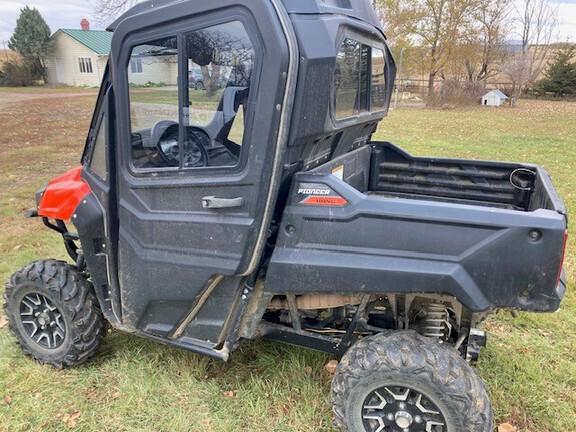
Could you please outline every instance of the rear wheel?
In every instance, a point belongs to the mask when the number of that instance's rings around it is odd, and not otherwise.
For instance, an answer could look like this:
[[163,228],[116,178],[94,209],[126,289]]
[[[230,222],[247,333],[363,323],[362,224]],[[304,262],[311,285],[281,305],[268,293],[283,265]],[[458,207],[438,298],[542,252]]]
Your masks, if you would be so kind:
[[483,383],[467,363],[450,347],[439,344],[437,340],[424,337],[412,331],[376,335],[363,339],[351,348],[343,358],[338,367],[332,383],[332,401],[336,424],[343,432],[488,432],[492,430],[492,409]]
[[46,363],[60,369],[75,366],[81,364],[94,354],[100,345],[104,334],[104,320],[90,283],[76,268],[63,261],[51,260],[43,260],[34,262],[14,273],[7,285],[4,295],[5,302],[4,308],[10,324],[10,328],[25,353],[42,363]]

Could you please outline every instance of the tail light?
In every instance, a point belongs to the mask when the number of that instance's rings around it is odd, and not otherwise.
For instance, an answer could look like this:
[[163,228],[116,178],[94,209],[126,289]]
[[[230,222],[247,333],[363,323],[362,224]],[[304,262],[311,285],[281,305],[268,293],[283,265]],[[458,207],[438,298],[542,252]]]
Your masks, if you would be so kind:
[[560,264],[557,277],[556,285],[557,287],[560,280],[563,268],[564,261],[566,248],[567,244],[568,234],[568,229],[566,229],[564,234],[564,238],[561,257]]

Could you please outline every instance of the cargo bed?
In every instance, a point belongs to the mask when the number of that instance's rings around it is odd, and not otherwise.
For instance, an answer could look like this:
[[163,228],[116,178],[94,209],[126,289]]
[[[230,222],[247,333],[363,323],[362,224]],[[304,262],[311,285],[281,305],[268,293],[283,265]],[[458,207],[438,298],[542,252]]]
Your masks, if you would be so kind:
[[295,174],[276,245],[268,270],[266,288],[272,292],[342,292],[441,293],[454,296],[470,310],[479,311],[494,307],[538,311],[556,310],[564,293],[564,284],[558,280],[566,231],[566,210],[544,169],[534,165],[495,162],[413,157],[391,143],[370,143],[310,171]]
[[410,155],[391,143],[375,143],[372,150],[370,183],[368,187],[370,193],[379,195],[496,207],[525,211],[531,211],[541,208],[565,212],[563,204],[551,183],[548,174],[542,169],[535,165],[495,162],[429,158],[418,158]]

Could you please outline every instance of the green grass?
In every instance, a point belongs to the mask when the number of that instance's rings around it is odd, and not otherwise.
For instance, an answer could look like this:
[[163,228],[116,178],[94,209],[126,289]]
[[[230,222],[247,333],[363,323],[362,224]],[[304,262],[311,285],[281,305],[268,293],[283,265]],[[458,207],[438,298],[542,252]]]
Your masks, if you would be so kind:
[[[136,102],[156,104],[178,105],[178,92],[172,87],[162,87],[158,88],[130,88],[130,99],[132,102]],[[189,89],[189,97],[192,107],[197,108],[216,109],[220,101],[223,89],[217,90],[212,96],[208,96],[206,90],[199,90]]]
[[[59,431],[67,428],[79,431],[105,430],[190,431],[332,431],[329,398],[330,375],[323,368],[329,356],[279,344],[260,341],[249,342],[233,353],[227,364],[115,331],[109,332],[99,353],[86,365],[62,372],[38,364],[22,355],[6,327],[0,330],[0,431]],[[522,102],[517,109],[466,109],[450,111],[419,109],[400,109],[393,112],[381,125],[376,138],[395,142],[414,154],[533,162],[545,166],[571,211],[576,205],[575,184],[576,104],[532,101]],[[570,289],[559,313],[546,315],[523,314],[516,320],[502,312],[485,323],[490,332],[489,344],[476,368],[488,386],[495,410],[497,424],[508,421],[524,432],[576,432],[576,298]],[[57,235],[44,228],[39,221],[22,219],[20,211],[34,205],[34,192],[51,178],[78,164],[95,97],[94,92],[81,97],[61,97],[54,91],[54,98],[25,102],[0,112],[0,239],[0,279],[7,280],[12,272],[32,260],[43,257],[66,257]],[[574,241],[572,235],[567,253],[567,268],[570,287],[575,282]]]
[[85,91],[86,92],[94,92],[98,89],[91,87],[82,87],[63,85],[53,85],[49,86],[39,85],[31,85],[33,86],[21,87],[6,87],[0,86],[0,92],[20,93],[39,94],[46,94],[53,93],[56,95],[60,95],[64,93],[69,93],[71,92],[76,93]]

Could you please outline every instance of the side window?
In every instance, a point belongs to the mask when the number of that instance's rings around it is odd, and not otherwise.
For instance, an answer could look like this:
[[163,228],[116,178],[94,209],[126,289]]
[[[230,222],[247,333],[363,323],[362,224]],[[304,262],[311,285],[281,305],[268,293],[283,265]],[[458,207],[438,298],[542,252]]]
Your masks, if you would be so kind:
[[106,117],[102,115],[102,117],[99,123],[99,127],[94,141],[94,145],[89,167],[90,171],[99,176],[102,180],[107,181],[107,170],[105,149],[106,129]]
[[127,71],[130,88],[129,92],[132,141],[132,166],[137,169],[168,170],[183,170],[207,167],[232,167],[237,165],[241,156],[246,102],[248,98],[255,58],[255,52],[244,26],[238,20],[181,34],[172,37],[153,41],[133,47]]
[[239,160],[244,130],[244,111],[248,97],[255,58],[255,52],[244,26],[239,21],[234,21],[185,34],[185,60],[187,67],[186,116],[188,136],[201,138],[208,156],[208,165],[213,167],[226,166],[235,166]]
[[343,42],[337,55],[334,79],[334,98],[335,118],[342,119],[357,115],[361,112],[372,111],[378,111],[384,109],[386,100],[386,91],[384,79],[385,59],[383,50],[363,44],[347,37]]
[[377,111],[385,108],[386,100],[385,64],[385,59],[384,52],[380,49],[372,48],[371,67],[372,71],[371,78],[372,76],[371,91],[371,111]]
[[358,84],[359,74],[358,76],[361,43],[349,39],[345,39],[338,53],[337,57],[335,75],[335,112],[336,118],[346,118],[358,113],[357,102]]
[[178,74],[178,51],[177,40],[176,36],[155,40],[136,46],[132,50],[129,64],[127,69],[129,88],[130,110],[130,120],[132,136],[132,163],[135,168],[145,168],[157,166],[170,166],[159,150],[161,133],[169,129],[171,137],[166,136],[164,141],[177,141],[179,132]]

